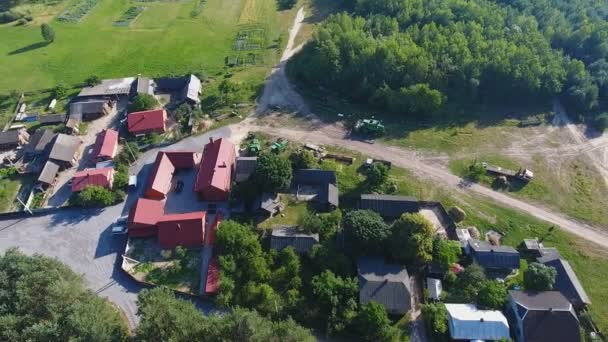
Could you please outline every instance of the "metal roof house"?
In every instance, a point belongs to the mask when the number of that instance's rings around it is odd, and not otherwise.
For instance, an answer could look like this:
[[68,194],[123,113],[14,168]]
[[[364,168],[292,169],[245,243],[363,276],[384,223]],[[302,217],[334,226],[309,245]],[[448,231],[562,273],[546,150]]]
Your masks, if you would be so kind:
[[178,246],[189,247],[198,247],[203,246],[204,242],[205,228],[205,222],[206,212],[196,212],[181,214],[171,214],[160,217],[157,223],[158,229],[158,236],[159,244],[164,248],[174,248]]
[[448,324],[451,338],[455,340],[466,340],[473,341],[478,340],[482,341],[485,340],[492,341],[504,339],[510,339],[509,325],[506,317],[500,311],[482,310],[478,310],[474,304],[444,304],[448,313]]
[[143,198],[139,198],[130,210],[128,218],[128,233],[129,237],[144,237],[155,236],[157,233],[157,229],[156,225],[160,217],[164,215],[164,202],[157,200],[152,200]]
[[418,212],[420,208],[419,202],[415,197],[403,196],[382,195],[368,194],[362,194],[360,200],[360,209],[366,209],[374,211],[386,218],[397,218],[406,213],[411,213]]
[[472,258],[481,266],[487,269],[519,269],[520,265],[520,253],[512,247],[508,246],[494,246],[489,243],[490,242],[471,239],[469,242],[469,247]]
[[550,266],[555,268],[557,272],[556,281],[553,289],[561,292],[574,306],[577,310],[582,309],[591,303],[591,301],[571,266],[566,260],[559,258],[544,262],[545,266]]
[[76,172],[73,177],[71,186],[72,192],[78,192],[83,190],[89,186],[99,186],[105,188],[111,189],[112,187],[114,172],[113,168],[107,167],[109,168],[88,169]]
[[229,198],[232,182],[232,176],[234,169],[236,158],[235,146],[231,142],[224,138],[214,140],[210,137],[210,142],[205,146],[201,163],[196,178],[194,189],[204,201],[225,201]]
[[383,258],[375,257],[362,257],[357,260],[359,288],[359,300],[361,304],[367,304],[372,300],[384,306],[387,312],[391,314],[404,314],[412,309],[412,305],[410,283],[410,279],[406,268],[402,266],[385,264]]
[[55,139],[50,153],[49,158],[54,161],[62,167],[70,167],[74,166],[77,162],[79,153],[82,145],[82,141],[79,137],[62,134],[58,134]]
[[552,342],[556,341],[571,342],[580,342],[581,338],[579,322],[572,304],[559,292],[555,291],[535,292],[509,291],[508,311],[516,341],[519,342]]
[[238,157],[236,160],[235,181],[238,183],[248,180],[255,171],[257,164],[257,157]]
[[96,161],[104,161],[113,159],[116,156],[118,148],[118,140],[119,136],[117,131],[110,129],[106,129],[97,135],[93,153],[92,158]]
[[30,136],[24,128],[19,130],[11,130],[0,132],[0,149],[9,149],[24,145],[29,142]]
[[285,227],[274,228],[272,231],[270,245],[272,249],[281,250],[288,247],[293,247],[296,252],[300,254],[310,252],[313,246],[319,242],[319,234],[308,234],[297,230],[296,227],[287,226]]
[[127,117],[127,127],[129,132],[134,135],[143,135],[153,133],[164,133],[166,129],[167,114],[164,109],[156,109],[152,110],[129,113]]

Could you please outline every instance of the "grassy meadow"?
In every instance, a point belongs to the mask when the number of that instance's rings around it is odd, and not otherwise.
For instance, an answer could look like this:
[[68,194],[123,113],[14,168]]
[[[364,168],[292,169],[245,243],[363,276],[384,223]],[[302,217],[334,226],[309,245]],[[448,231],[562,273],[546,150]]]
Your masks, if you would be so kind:
[[[22,26],[11,24],[0,25],[0,72],[4,77],[0,78],[0,95],[13,90],[34,90],[50,88],[60,83],[69,85],[81,83],[87,76],[96,75],[105,78],[139,74],[157,76],[201,71],[213,75],[224,72],[225,58],[236,53],[233,49],[234,41],[241,24],[254,24],[264,28],[269,44],[277,39],[289,21],[282,18],[291,15],[291,11],[277,13],[275,0],[208,0],[202,5],[199,15],[193,16],[192,11],[199,7],[200,0],[141,2],[126,0],[99,0],[97,4],[79,23],[66,23],[56,20],[57,16],[79,0],[66,0],[55,6],[41,11],[32,23]],[[263,57],[263,64],[254,67],[257,77],[275,61],[276,49],[264,45],[260,50],[254,51]],[[112,26],[132,6],[145,6],[143,12],[126,27]],[[39,23],[47,20],[56,32],[56,40],[50,44],[44,43],[40,33]]]

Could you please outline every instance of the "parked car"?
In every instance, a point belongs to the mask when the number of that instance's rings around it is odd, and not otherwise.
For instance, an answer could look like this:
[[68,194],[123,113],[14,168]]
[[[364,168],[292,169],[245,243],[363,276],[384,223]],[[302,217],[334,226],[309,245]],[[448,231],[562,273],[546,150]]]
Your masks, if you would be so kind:
[[114,235],[121,235],[127,233],[128,229],[127,225],[128,221],[128,216],[121,216],[113,223],[111,233]]
[[180,180],[178,180],[175,187],[174,191],[177,193],[180,193],[182,191],[184,184],[184,182]]

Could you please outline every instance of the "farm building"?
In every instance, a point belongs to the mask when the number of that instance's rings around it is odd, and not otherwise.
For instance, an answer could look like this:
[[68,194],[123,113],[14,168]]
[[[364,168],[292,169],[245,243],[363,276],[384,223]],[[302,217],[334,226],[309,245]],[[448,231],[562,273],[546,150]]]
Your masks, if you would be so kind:
[[100,117],[107,115],[111,113],[113,109],[113,103],[107,100],[90,100],[88,101],[75,102],[70,104],[70,118],[77,122],[88,121],[94,120]]
[[58,114],[42,115],[38,117],[38,120],[41,125],[50,125],[61,124],[66,122],[67,116],[64,112],[63,114]]
[[306,186],[316,187],[315,188],[317,195],[313,198],[319,205],[321,210],[326,210],[328,211],[336,209],[339,205],[339,191],[336,185],[337,183],[337,179],[335,171],[331,171],[315,169],[302,169],[296,171],[294,175],[294,182],[298,188],[298,193],[301,187]]
[[162,201],[139,198],[130,210],[128,218],[128,233],[129,237],[146,237],[155,236],[157,233],[157,229],[156,225],[160,217],[164,216],[164,204]]
[[111,160],[116,156],[118,148],[118,132],[114,130],[110,129],[106,129],[97,135],[97,136],[92,157],[95,161],[100,161]]
[[160,217],[157,224],[158,228],[158,237],[160,245],[164,248],[174,248],[178,246],[189,247],[198,247],[203,245],[204,241],[205,222],[206,212],[196,212],[181,214],[171,214]]
[[55,139],[50,153],[49,158],[59,164],[63,168],[68,168],[73,166],[77,163],[80,150],[82,145],[82,142],[79,137],[62,134],[58,134]]
[[205,146],[202,160],[200,165],[195,184],[195,191],[198,192],[202,199],[209,201],[224,201],[228,200],[231,188],[232,176],[236,158],[235,148],[233,144],[226,139],[220,139],[214,140],[210,137],[210,142]]
[[113,181],[114,174],[114,170],[109,167],[108,168],[90,169],[79,171],[75,173],[72,179],[72,187],[71,185],[72,192],[78,192],[83,190],[89,186],[99,186],[105,188],[111,189]]
[[272,249],[281,250],[288,247],[293,247],[298,254],[309,253],[313,246],[319,242],[319,234],[310,234],[298,231],[295,227],[286,226],[286,227],[273,228],[272,232],[270,245]]
[[165,153],[159,152],[155,161],[152,167],[152,170],[149,177],[147,187],[145,191],[145,197],[160,200],[165,199],[171,188],[171,181],[175,172],[175,168],[168,157]]
[[28,144],[25,148],[25,154],[26,158],[32,158],[40,155],[48,151],[48,150],[52,145],[52,143],[57,134],[52,132],[51,130],[45,130],[39,129],[34,132],[31,136]]
[[451,338],[455,340],[483,341],[510,340],[510,332],[507,319],[500,311],[478,310],[474,304],[445,304],[448,314],[448,325]]
[[571,342],[581,342],[580,325],[572,304],[558,291],[533,292],[509,291],[509,298],[508,307],[510,320],[515,336],[515,340],[519,342],[531,341],[538,342],[552,342],[556,341]]
[[19,130],[11,130],[0,132],[0,149],[12,149],[21,146],[25,145],[30,141],[30,136],[24,128]]
[[151,79],[146,77],[137,77],[136,81],[135,82],[135,89],[137,94],[141,94],[154,95],[156,85],[155,84],[154,80]]
[[554,289],[565,295],[563,296],[572,303],[577,310],[580,310],[591,304],[591,301],[575,273],[569,262],[561,258],[555,258],[555,259],[542,262],[547,266],[553,267],[556,269],[557,273]]
[[415,197],[386,195],[362,194],[360,200],[360,209],[365,209],[374,211],[386,218],[392,219],[400,217],[403,213],[413,213],[418,212],[420,208],[419,202]]
[[202,88],[201,82],[199,78],[193,75],[189,75],[186,79],[186,84],[182,91],[182,99],[187,102],[191,104],[200,104],[200,98],[199,98]]
[[471,239],[469,242],[469,247],[471,255],[475,262],[487,269],[519,269],[520,265],[520,257],[519,252],[512,247],[508,246],[493,246],[488,242]]
[[55,180],[56,177],[59,171],[59,165],[51,161],[47,161],[44,166],[37,180],[44,186],[49,186],[54,184]]
[[235,181],[238,183],[248,180],[255,171],[257,164],[257,157],[237,157],[236,162]]
[[164,109],[152,110],[128,113],[127,120],[128,131],[134,135],[143,135],[153,133],[164,133],[166,129],[167,114]]
[[132,85],[136,78],[130,77],[125,78],[102,80],[99,84],[82,88],[77,97],[106,97],[114,95],[119,96],[126,96],[130,94],[132,87]]
[[361,304],[367,304],[372,300],[384,306],[387,312],[391,314],[404,314],[412,309],[410,282],[409,276],[405,267],[398,265],[392,265],[386,264],[382,258],[374,257],[363,257],[358,259],[357,265],[358,269],[359,289],[359,300]]

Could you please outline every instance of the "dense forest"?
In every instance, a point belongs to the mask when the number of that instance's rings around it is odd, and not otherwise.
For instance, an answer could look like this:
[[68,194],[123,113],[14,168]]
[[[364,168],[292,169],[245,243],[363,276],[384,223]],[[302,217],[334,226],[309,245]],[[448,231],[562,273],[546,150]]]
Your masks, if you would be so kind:
[[608,13],[608,7],[591,0],[501,0],[497,1],[477,0],[354,0],[349,3],[349,11],[331,16],[315,34],[313,39],[289,65],[289,74],[298,81],[331,89],[352,100],[400,115],[419,116],[440,113],[445,103],[466,104],[515,104],[538,103],[559,96],[570,111],[578,116],[597,112],[605,103],[608,87],[608,45],[605,18]]

